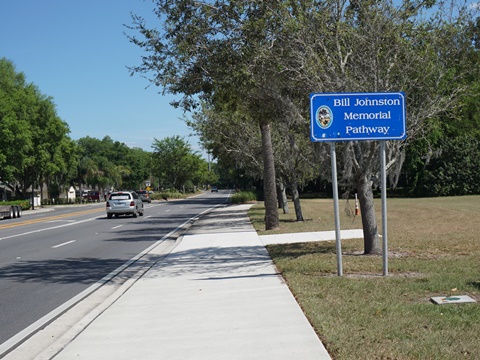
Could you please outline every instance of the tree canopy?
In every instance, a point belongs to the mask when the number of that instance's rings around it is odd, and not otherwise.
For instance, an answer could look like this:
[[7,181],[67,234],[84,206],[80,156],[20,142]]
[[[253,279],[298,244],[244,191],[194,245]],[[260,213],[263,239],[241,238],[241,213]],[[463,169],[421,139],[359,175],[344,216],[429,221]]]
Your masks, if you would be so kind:
[[86,184],[104,189],[138,189],[151,176],[151,153],[138,148],[130,148],[123,143],[114,140],[107,136],[101,140],[89,137],[85,137],[78,140],[79,154],[80,161],[77,173],[78,175],[77,184]]
[[180,190],[187,181],[197,184],[202,183],[210,183],[216,179],[209,174],[207,162],[202,159],[200,155],[195,153],[191,148],[189,143],[179,136],[167,137],[161,140],[155,139],[152,146],[153,150],[152,160],[153,168],[153,174],[158,177],[161,184],[167,188],[172,187],[175,189]]
[[[132,29],[137,33],[129,39],[146,51],[141,63],[131,71],[149,75],[153,83],[164,90],[181,96],[177,104],[187,110],[198,109],[203,103],[208,108],[204,115],[213,116],[216,122],[223,117],[228,124],[220,130],[230,131],[230,139],[242,118],[259,126],[264,171],[266,218],[267,229],[275,225],[272,206],[272,176],[275,182],[275,171],[272,167],[273,161],[284,166],[289,164],[287,173],[292,184],[298,179],[299,162],[306,161],[292,151],[274,151],[275,132],[281,148],[292,149],[303,146],[297,154],[313,152],[303,150],[313,145],[299,139],[308,136],[308,94],[314,92],[377,92],[404,91],[407,95],[407,141],[387,143],[387,167],[392,185],[397,183],[405,157],[406,146],[414,140],[425,136],[433,119],[443,116],[457,118],[462,96],[469,87],[468,80],[472,75],[472,54],[475,50],[472,41],[473,16],[466,7],[452,1],[452,9],[443,2],[427,1],[338,1],[334,0],[280,1],[231,1],[155,0],[160,29],[150,26],[139,16],[134,16]],[[366,254],[380,252],[373,200],[373,187],[379,171],[379,143],[368,142],[348,142],[343,145],[340,170],[343,184],[358,191],[361,205]],[[328,152],[319,145],[317,158],[324,169],[329,167]],[[213,150],[229,146],[217,144],[218,136],[210,137],[207,129],[204,137]],[[233,141],[228,153],[220,155],[230,156],[239,142]],[[251,157],[251,148],[245,152],[244,159]],[[208,127],[203,124],[197,128],[204,132]]]
[[75,161],[73,142],[68,136],[70,131],[67,123],[58,117],[53,99],[42,94],[34,84],[26,83],[24,73],[17,72],[12,62],[2,57],[0,61],[0,174],[3,181],[8,181],[14,192],[26,196],[26,189],[30,186],[46,177],[53,179],[72,172]]

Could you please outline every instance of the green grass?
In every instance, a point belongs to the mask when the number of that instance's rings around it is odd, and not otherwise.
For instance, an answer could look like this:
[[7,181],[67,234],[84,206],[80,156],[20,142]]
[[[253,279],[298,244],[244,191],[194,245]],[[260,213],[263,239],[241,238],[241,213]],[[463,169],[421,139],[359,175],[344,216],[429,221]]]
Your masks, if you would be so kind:
[[[317,333],[334,359],[480,359],[480,303],[443,305],[434,305],[429,300],[432,296],[457,295],[468,295],[480,302],[480,196],[417,199],[388,199],[389,277],[382,276],[382,256],[363,256],[363,239],[342,240],[343,277],[337,277],[335,241],[268,246],[268,250]],[[334,230],[332,200],[309,199],[301,201],[305,222],[296,223],[292,205],[290,215],[280,215],[280,230],[264,231],[263,217],[264,211],[263,204],[256,205],[249,212],[251,219],[260,235],[274,233]],[[351,204],[342,203],[341,221],[342,229],[361,228],[361,219],[352,215]],[[381,228],[380,200],[376,200],[378,228]]]

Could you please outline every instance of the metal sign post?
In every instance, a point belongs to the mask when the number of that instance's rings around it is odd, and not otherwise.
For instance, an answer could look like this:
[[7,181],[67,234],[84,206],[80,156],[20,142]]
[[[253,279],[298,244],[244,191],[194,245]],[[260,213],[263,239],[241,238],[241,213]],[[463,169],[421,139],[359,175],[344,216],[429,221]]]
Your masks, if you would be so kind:
[[382,207],[383,271],[383,275],[388,275],[388,236],[387,232],[386,179],[386,167],[385,140],[402,140],[406,138],[406,114],[405,95],[402,91],[394,93],[315,93],[310,95],[310,106],[311,116],[310,137],[312,142],[331,142],[332,176],[335,218],[337,259],[339,276],[343,275],[341,252],[341,238],[338,199],[338,191],[335,146],[336,141],[362,141],[381,140],[380,146]]
[[388,275],[388,244],[387,221],[387,199],[386,192],[387,194],[386,170],[386,156],[385,141],[381,141],[380,146],[381,175],[381,188],[382,210],[382,234],[383,256],[383,275],[386,276]]
[[335,142],[331,142],[331,158],[333,191],[334,209],[335,228],[336,240],[337,266],[337,272],[338,276],[343,276],[343,271],[341,249],[341,244],[340,221],[339,211],[338,192],[337,170],[336,167],[336,159]]

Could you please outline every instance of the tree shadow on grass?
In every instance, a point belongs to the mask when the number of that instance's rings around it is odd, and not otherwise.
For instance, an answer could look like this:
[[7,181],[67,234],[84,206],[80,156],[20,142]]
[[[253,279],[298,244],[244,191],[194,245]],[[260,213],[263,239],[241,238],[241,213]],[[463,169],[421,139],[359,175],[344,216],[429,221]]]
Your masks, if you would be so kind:
[[469,282],[468,285],[472,286],[480,290],[480,281],[471,281],[473,282]]
[[268,251],[276,258],[297,258],[308,255],[317,254],[336,254],[336,244],[330,241],[328,242],[297,243],[285,244],[276,244],[267,246]]
[[295,219],[279,219],[279,222],[282,223],[297,223],[301,224],[305,222],[309,222],[314,220],[312,219],[304,219],[303,221],[299,221]]

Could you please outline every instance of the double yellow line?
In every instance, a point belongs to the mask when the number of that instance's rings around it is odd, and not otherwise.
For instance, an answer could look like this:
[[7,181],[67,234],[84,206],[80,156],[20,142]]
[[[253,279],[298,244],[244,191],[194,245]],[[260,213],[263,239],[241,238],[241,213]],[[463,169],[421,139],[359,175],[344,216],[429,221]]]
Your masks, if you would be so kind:
[[28,225],[43,222],[52,221],[65,218],[86,214],[94,213],[102,211],[105,211],[104,207],[92,209],[65,214],[47,217],[39,219],[23,220],[19,221],[9,222],[4,225],[0,222],[0,230],[5,229]]

